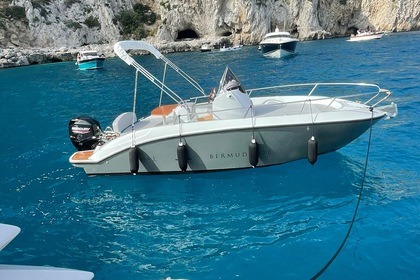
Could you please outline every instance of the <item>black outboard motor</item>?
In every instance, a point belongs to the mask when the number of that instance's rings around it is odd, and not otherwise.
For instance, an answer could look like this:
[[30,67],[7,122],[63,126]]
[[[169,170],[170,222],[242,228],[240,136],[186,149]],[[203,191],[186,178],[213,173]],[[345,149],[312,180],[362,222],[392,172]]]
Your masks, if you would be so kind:
[[100,140],[99,137],[101,133],[101,129],[100,125],[98,121],[90,117],[78,117],[70,120],[68,127],[69,131],[69,135],[70,139],[75,147],[80,151],[85,150],[90,150],[95,148],[98,144]]

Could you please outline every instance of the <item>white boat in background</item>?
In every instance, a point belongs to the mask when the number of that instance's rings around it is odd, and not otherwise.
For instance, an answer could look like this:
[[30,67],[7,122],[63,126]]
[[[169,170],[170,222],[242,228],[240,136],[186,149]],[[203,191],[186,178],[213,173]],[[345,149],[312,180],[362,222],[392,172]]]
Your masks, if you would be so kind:
[[[134,92],[133,111],[120,114],[109,127],[102,131],[99,122],[89,117],[78,117],[70,120],[68,127],[70,139],[78,151],[71,155],[69,162],[76,167],[83,168],[87,174],[150,173],[177,172],[192,172],[259,167],[285,163],[307,157],[310,163],[315,164],[318,155],[337,150],[355,140],[374,124],[385,117],[394,117],[397,113],[397,107],[394,103],[380,106],[392,93],[373,84],[355,83],[309,83],[289,85],[280,85],[246,90],[244,86],[228,67],[225,71],[218,86],[207,94],[198,83],[151,45],[141,41],[123,41],[115,44],[114,51],[124,62],[136,69],[136,78],[140,73],[156,86],[156,100],[160,100],[158,105],[150,114],[140,118],[136,116],[136,102],[141,96],[135,85]],[[162,62],[163,77],[167,76],[167,71],[180,75],[191,87],[191,91],[182,88],[182,93],[195,91],[197,95],[183,96],[155,77],[126,52],[129,50],[141,50],[150,52],[157,60]]]
[[242,49],[242,45],[235,45],[237,46],[228,47],[222,46],[219,51],[221,52],[236,51],[240,50]]
[[[92,272],[70,269],[53,267],[43,266],[12,265],[0,264],[0,280],[32,280],[36,279],[49,280],[88,280],[93,279],[94,275]],[[20,228],[16,226],[5,224],[0,224],[0,251],[12,241],[20,232]]]
[[105,60],[105,56],[101,55],[99,55],[97,51],[91,50],[87,51],[81,51],[77,54],[76,63],[77,67],[78,66],[79,70],[94,70],[103,68],[103,65]]
[[200,49],[202,53],[203,52],[210,52],[211,50],[210,46],[207,44],[203,44]]
[[384,32],[379,32],[361,31],[363,32],[358,31],[357,34],[352,34],[348,40],[346,41],[352,41],[350,42],[359,41],[364,41],[377,39],[381,39],[384,34]]
[[292,37],[290,33],[285,31],[280,31],[277,27],[274,32],[267,33],[259,44],[259,48],[264,56],[270,58],[280,58],[294,54],[298,39]]

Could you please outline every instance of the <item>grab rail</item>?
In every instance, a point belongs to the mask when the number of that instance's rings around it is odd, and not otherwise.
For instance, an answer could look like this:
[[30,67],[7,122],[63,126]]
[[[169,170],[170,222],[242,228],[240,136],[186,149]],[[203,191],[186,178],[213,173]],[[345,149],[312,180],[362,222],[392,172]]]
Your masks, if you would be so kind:
[[[364,88],[375,88],[375,91],[355,93],[351,94],[346,94],[335,96],[327,96],[327,98],[356,98],[364,96],[369,96],[367,100],[368,101],[360,102],[366,105],[374,107],[378,105],[389,97],[393,93],[390,91],[385,89],[381,89],[378,85],[374,84],[362,83],[303,83],[299,84],[295,84],[279,85],[275,86],[265,87],[250,89],[246,91],[249,96],[256,92],[265,92],[271,90],[275,90],[288,89],[300,87],[302,88],[307,87],[310,89],[300,95],[305,96],[311,96],[322,87],[327,87],[350,86]],[[283,95],[285,92],[277,92],[278,95]],[[295,91],[292,95],[296,95]],[[386,96],[382,96],[383,93]]]

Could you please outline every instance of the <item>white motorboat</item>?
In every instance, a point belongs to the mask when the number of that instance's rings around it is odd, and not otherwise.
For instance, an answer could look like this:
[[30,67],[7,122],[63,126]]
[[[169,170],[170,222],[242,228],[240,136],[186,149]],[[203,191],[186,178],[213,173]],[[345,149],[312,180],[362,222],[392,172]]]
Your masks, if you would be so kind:
[[294,54],[298,39],[292,37],[290,33],[285,31],[280,31],[277,27],[274,32],[267,33],[259,44],[259,48],[264,56],[270,58],[279,58],[287,56]]
[[364,41],[376,39],[381,39],[384,34],[384,32],[380,32],[362,31],[363,32],[358,31],[357,34],[352,34],[348,40],[346,41],[352,41],[350,42],[359,41]]
[[[92,272],[78,270],[72,269],[43,266],[15,265],[0,264],[0,279],[5,280],[31,280],[35,279],[50,280],[62,279],[63,280],[88,280],[93,279],[94,275]],[[5,224],[0,224],[0,251],[12,241],[20,232],[20,228],[16,226]]]
[[210,52],[211,50],[210,46],[207,44],[203,44],[200,49],[202,53],[203,52]]
[[[83,168],[87,174],[193,172],[258,167],[285,163],[307,157],[311,163],[315,163],[318,155],[334,151],[352,142],[383,117],[394,117],[397,113],[397,104],[381,105],[392,93],[373,84],[351,83],[318,83],[276,86],[246,90],[230,69],[226,68],[217,90],[213,90],[207,95],[200,85],[150,44],[139,41],[123,41],[115,44],[114,51],[125,62],[136,69],[136,80],[138,73],[142,74],[157,87],[156,99],[169,96],[170,104],[161,104],[148,115],[139,119],[136,115],[137,88],[134,89],[133,111],[123,113],[116,118],[111,126],[102,131],[99,122],[89,117],[78,117],[71,120],[68,127],[71,141],[78,150],[68,159],[74,166]],[[165,77],[168,71],[178,74],[187,81],[199,96],[183,97],[153,75],[126,52],[131,49],[148,51],[161,61]]]
[[222,52],[237,51],[242,49],[242,45],[237,45],[230,47],[222,46],[219,51]]

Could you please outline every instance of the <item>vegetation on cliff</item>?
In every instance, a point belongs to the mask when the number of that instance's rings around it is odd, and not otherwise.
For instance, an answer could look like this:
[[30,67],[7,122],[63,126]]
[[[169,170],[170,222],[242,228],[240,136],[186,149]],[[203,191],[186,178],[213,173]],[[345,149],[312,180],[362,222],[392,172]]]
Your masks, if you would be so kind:
[[123,10],[120,14],[115,17],[115,24],[121,23],[122,29],[121,34],[125,37],[136,39],[146,38],[149,34],[145,28],[145,25],[152,25],[157,21],[157,16],[152,10],[149,6],[138,3],[134,5],[133,10]]

